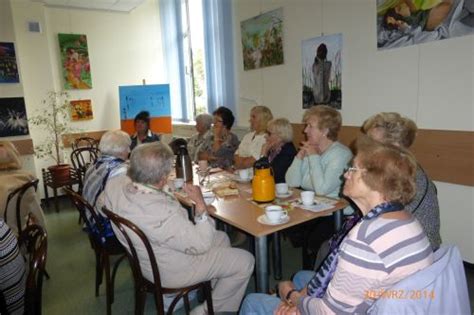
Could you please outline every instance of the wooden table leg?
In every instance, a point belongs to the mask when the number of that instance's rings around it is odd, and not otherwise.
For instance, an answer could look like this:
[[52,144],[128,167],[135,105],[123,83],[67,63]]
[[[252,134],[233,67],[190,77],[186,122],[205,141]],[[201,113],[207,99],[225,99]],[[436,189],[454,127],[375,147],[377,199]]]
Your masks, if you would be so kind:
[[55,186],[53,189],[54,199],[55,209],[58,214],[59,212],[58,200],[57,193],[57,189]]

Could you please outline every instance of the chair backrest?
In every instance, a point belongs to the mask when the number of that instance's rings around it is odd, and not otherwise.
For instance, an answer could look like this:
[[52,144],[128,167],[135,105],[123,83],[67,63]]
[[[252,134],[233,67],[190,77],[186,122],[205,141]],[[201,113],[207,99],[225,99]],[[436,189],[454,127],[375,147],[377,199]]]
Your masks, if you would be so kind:
[[65,186],[64,190],[71,200],[75,206],[79,213],[82,219],[85,223],[89,232],[89,234],[95,242],[98,242],[98,245],[105,243],[105,228],[103,222],[100,217],[95,208],[88,203],[82,196],[70,189]]
[[34,224],[26,227],[19,236],[19,242],[20,248],[24,249],[26,253],[29,269],[26,282],[25,305],[25,314],[41,314],[42,296],[42,288],[43,276],[45,273],[45,268],[47,256],[47,235],[44,229],[38,225]]
[[135,286],[143,287],[147,281],[143,275],[140,265],[140,261],[131,236],[135,234],[143,244],[146,250],[153,274],[153,281],[156,289],[154,293],[159,313],[164,312],[163,291],[161,285],[160,276],[155,256],[150,243],[147,237],[142,230],[135,225],[135,224],[103,207],[102,210],[105,214],[122,234],[128,245],[128,249],[126,251],[130,264],[134,278]]
[[404,294],[399,298],[394,298],[394,296],[382,297],[377,300],[369,310],[367,314],[471,314],[469,298],[465,273],[461,256],[456,246],[443,246],[435,252],[435,261],[431,266],[419,271],[396,284],[385,292],[389,294],[393,292],[398,296],[402,293]]
[[4,215],[4,219],[5,223],[8,223],[8,209],[10,202],[14,199],[15,195],[17,197],[16,202],[16,222],[18,229],[18,234],[20,234],[22,230],[21,215],[21,204],[23,197],[27,191],[31,188],[36,192],[39,180],[37,178],[26,183],[9,193],[6,203],[5,208]]
[[94,164],[98,157],[100,153],[98,149],[94,147],[82,147],[74,149],[71,153],[71,160],[73,167],[77,173],[81,174],[81,180],[89,165]]
[[76,139],[75,139],[71,146],[73,150],[79,148],[87,147],[90,148],[98,148],[98,143],[96,139],[89,137],[81,137]]

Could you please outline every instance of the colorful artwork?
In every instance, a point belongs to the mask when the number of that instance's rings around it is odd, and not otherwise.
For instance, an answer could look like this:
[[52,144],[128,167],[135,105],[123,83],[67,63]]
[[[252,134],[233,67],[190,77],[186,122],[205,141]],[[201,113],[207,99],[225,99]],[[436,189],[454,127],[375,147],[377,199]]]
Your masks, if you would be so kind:
[[16,98],[0,98],[0,137],[7,137],[12,136],[27,135],[29,134],[28,123],[25,106],[24,98],[20,97]]
[[417,44],[472,34],[474,34],[474,0],[377,0],[377,41],[378,49],[389,49]]
[[63,67],[62,71],[64,79],[64,89],[92,89],[92,84],[91,73],[86,35],[68,34],[58,34],[61,58],[62,66]]
[[5,42],[0,42],[0,83],[19,83],[19,76],[16,59],[14,44]]
[[75,100],[70,102],[71,106],[71,117],[72,121],[89,120],[93,119],[93,113],[92,109],[91,100]]
[[147,110],[150,114],[150,128],[153,132],[160,133],[172,133],[172,124],[170,98],[170,89],[168,84],[162,84],[160,85],[149,85],[123,86],[119,87],[120,108],[121,122],[121,129],[131,134],[135,133],[134,122],[135,117],[140,111]]
[[323,36],[302,41],[302,54],[303,108],[308,108],[314,105],[325,104],[337,109],[341,109],[342,103],[342,34],[333,34],[335,35]]
[[248,70],[283,64],[284,60],[283,49],[283,10],[281,8],[263,14],[241,22],[241,33],[243,53],[244,70]]

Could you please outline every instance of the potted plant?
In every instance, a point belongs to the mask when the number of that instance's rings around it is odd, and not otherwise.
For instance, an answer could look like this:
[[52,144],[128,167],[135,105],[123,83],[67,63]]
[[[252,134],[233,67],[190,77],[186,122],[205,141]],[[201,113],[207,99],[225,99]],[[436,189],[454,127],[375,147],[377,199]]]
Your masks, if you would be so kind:
[[64,164],[64,152],[63,136],[75,130],[68,125],[69,119],[70,107],[69,94],[65,91],[49,91],[46,98],[42,101],[43,107],[33,116],[28,119],[29,123],[36,126],[41,127],[45,135],[42,142],[35,146],[35,154],[37,158],[49,158],[55,161],[57,164],[48,167],[53,180],[57,183],[67,183],[70,179],[70,164]]

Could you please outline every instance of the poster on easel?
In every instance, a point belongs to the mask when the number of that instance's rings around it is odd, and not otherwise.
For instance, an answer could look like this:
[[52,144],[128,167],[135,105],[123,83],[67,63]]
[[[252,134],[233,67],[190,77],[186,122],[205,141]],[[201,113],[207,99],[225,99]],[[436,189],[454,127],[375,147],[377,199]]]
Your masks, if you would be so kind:
[[134,119],[137,114],[142,111],[148,111],[150,114],[150,129],[156,133],[172,133],[172,121],[171,114],[170,91],[169,84],[160,84],[156,85],[145,85],[123,86],[119,86],[121,129],[131,135],[135,133],[134,123]]

